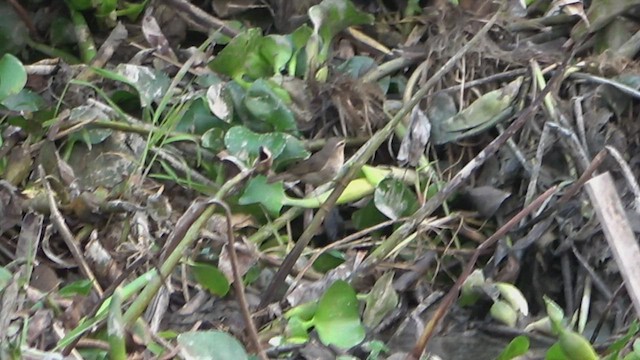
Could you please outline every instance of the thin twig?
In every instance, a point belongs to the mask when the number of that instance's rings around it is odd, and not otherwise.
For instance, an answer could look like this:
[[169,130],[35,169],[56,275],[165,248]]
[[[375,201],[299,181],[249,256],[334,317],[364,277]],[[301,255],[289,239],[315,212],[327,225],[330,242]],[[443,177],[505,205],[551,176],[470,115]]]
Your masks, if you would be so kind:
[[232,215],[229,206],[223,201],[214,198],[209,200],[209,204],[214,204],[222,207],[225,213],[227,224],[227,231],[229,256],[231,264],[236,292],[237,299],[248,330],[250,340],[254,349],[258,354],[259,358],[263,360],[269,360],[264,350],[261,346],[256,326],[252,318],[246,298],[243,280],[240,274],[237,255],[235,245],[235,239],[232,226]]
[[56,204],[51,187],[46,178],[46,174],[42,165],[38,165],[38,169],[39,175],[47,194],[48,203],[51,214],[51,219],[62,238],[72,254],[84,276],[86,276],[91,282],[97,294],[98,294],[101,298],[104,292],[90,268],[83,255],[81,250],[78,246],[74,236],[66,224],[65,221]]

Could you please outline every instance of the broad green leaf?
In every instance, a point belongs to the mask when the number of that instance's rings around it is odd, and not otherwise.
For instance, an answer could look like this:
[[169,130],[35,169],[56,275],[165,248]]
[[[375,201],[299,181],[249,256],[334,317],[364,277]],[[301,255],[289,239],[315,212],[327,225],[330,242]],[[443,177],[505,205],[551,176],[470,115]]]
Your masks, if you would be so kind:
[[322,254],[321,254],[313,264],[313,269],[321,273],[325,273],[335,268],[346,261],[346,255],[340,251],[336,250],[331,250]]
[[301,76],[305,74],[306,70],[306,53],[303,51],[313,31],[308,25],[304,24],[297,29],[291,34],[289,36],[293,45],[294,52],[288,66],[288,72],[290,76]]
[[187,360],[248,360],[249,358],[241,343],[234,337],[224,332],[215,330],[207,331],[193,331],[180,334],[177,338],[178,343],[180,346],[180,356]]
[[297,132],[297,128],[294,115],[282,99],[276,92],[271,84],[263,79],[259,79],[252,84],[245,96],[244,103],[248,111],[256,118],[269,124],[271,129],[276,131],[291,132]]
[[496,360],[510,360],[527,353],[529,349],[530,344],[529,339],[525,336],[521,335],[513,339],[501,353]]
[[115,71],[111,71],[100,68],[92,68],[93,71],[108,79],[125,83],[133,87],[138,93],[140,100],[140,106],[145,107],[150,106],[152,102],[160,99],[165,96],[171,82],[169,78],[164,72],[147,67],[129,64],[119,64]]
[[212,129],[226,130],[229,126],[228,124],[212,114],[207,105],[205,99],[196,99],[190,104],[188,108],[180,119],[176,126],[176,131],[194,134],[203,134]]
[[278,74],[284,69],[286,64],[291,58],[293,54],[293,46],[287,37],[280,35],[268,35],[261,40],[260,53],[265,59],[271,63],[273,70],[273,74]]
[[229,291],[230,285],[224,274],[216,267],[212,265],[203,263],[192,263],[190,267],[196,280],[206,289],[213,294],[221,297],[225,296]]
[[376,208],[375,201],[371,200],[363,207],[355,211],[352,216],[352,220],[354,227],[358,230],[362,230],[378,224],[388,219]]
[[297,317],[293,317],[288,320],[285,330],[286,334],[286,339],[287,343],[296,344],[302,344],[306,343],[309,339],[307,325],[301,318]]
[[321,3],[310,8],[308,12],[310,19],[314,26],[314,31],[321,36],[323,44],[323,49],[321,53],[321,59],[326,60],[330,42],[336,34],[350,26],[368,24],[372,24],[374,20],[373,15],[362,12],[356,8],[350,0],[323,0]]
[[356,293],[347,282],[340,280],[333,283],[319,301],[317,311],[313,321],[316,330],[322,343],[326,345],[333,345],[343,349],[347,349],[357,345],[365,339],[365,330],[359,318],[359,305],[356,297]]
[[304,303],[296,306],[290,309],[284,314],[284,318],[287,319],[298,318],[304,321],[312,320],[317,310],[318,304],[316,300],[312,302]]
[[219,128],[212,128],[204,133],[202,136],[202,145],[203,147],[216,152],[222,150],[224,147],[224,131]]
[[235,126],[228,130],[225,136],[225,144],[230,154],[234,155],[243,160],[255,159],[259,156],[260,148],[263,146],[269,150],[274,159],[280,155],[284,149],[286,141],[285,134],[274,133],[260,134],[254,132],[243,126]]
[[259,51],[263,38],[260,28],[251,28],[235,37],[225,46],[209,64],[210,68],[217,73],[226,75],[237,81],[243,81],[242,77],[246,75],[253,79],[257,79],[273,75],[271,64],[260,55]]
[[341,72],[341,73],[345,73],[356,79],[360,78],[369,71],[377,66],[375,60],[370,57],[366,56],[362,56],[358,55],[351,58],[347,60],[337,67],[337,70]]
[[249,180],[244,192],[238,201],[239,205],[259,204],[263,205],[267,211],[272,216],[278,216],[283,206],[283,201],[285,194],[281,183],[268,184],[265,176],[260,175]]
[[170,85],[171,81],[165,73],[158,70],[147,67],[129,64],[121,64],[115,69],[119,74],[127,79],[127,83],[134,87],[137,90],[140,97],[141,107],[148,107],[154,101],[161,99],[166,93]]
[[396,220],[402,217],[411,215],[419,208],[415,193],[408,188],[404,183],[396,179],[388,178],[378,184],[374,193],[374,202],[379,211],[389,218],[389,219]]
[[558,342],[555,343],[555,344],[550,347],[547,351],[545,355],[545,360],[569,360],[562,350]]
[[38,94],[28,89],[22,89],[19,93],[9,96],[3,99],[0,103],[8,109],[17,112],[25,111],[26,112],[34,112],[39,110],[45,107],[45,103],[43,98]]
[[20,60],[11,54],[4,54],[0,59],[0,101],[1,101],[12,95],[16,95],[23,89],[26,84],[27,78],[27,74],[25,69]]
[[229,153],[245,161],[251,161],[259,156],[260,152],[260,147],[264,147],[268,149],[274,161],[274,168],[278,168],[282,164],[290,162],[308,157],[309,153],[305,150],[301,141],[291,135],[277,132],[260,134],[254,132],[243,126],[235,126],[228,130],[225,136],[224,141]]

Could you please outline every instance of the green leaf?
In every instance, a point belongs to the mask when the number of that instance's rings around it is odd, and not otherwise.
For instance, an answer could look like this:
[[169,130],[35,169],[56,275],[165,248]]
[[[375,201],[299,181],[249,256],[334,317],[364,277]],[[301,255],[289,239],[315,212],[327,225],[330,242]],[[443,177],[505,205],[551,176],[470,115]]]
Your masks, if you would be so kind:
[[164,72],[147,67],[129,64],[119,64],[115,72],[99,68],[92,68],[93,71],[108,79],[125,83],[135,88],[140,99],[140,106],[145,107],[150,106],[152,102],[160,99],[165,96],[171,82],[169,78]]
[[201,263],[194,263],[189,265],[197,282],[213,294],[222,297],[228,293],[230,286],[229,282],[223,273],[216,267],[209,264]]
[[369,71],[378,66],[377,65],[374,59],[370,57],[366,56],[361,56],[357,55],[347,60],[339,66],[337,68],[338,71],[345,73],[356,79],[360,78]]
[[365,330],[359,318],[359,307],[355,292],[346,281],[339,280],[334,283],[330,287],[319,301],[317,311],[313,321],[321,342],[326,345],[333,345],[343,349],[347,349],[357,345],[365,339]]
[[560,346],[557,342],[555,344],[550,347],[547,351],[545,355],[545,360],[568,360],[567,356],[565,355]]
[[296,132],[297,128],[294,115],[282,99],[276,92],[271,84],[267,80],[259,79],[254,82],[248,90],[244,99],[244,103],[248,111],[256,118],[269,124],[272,129],[276,131],[292,132]]
[[297,317],[293,317],[289,319],[286,325],[286,329],[285,330],[287,343],[296,344],[301,344],[306,343],[309,339],[307,325],[301,318]]
[[490,310],[490,313],[493,318],[499,321],[508,326],[513,327],[516,325],[517,319],[517,314],[516,310],[511,307],[510,304],[503,300],[499,300],[494,302]]
[[176,131],[197,134],[203,134],[212,129],[218,129],[225,130],[230,127],[228,124],[212,114],[207,105],[204,99],[197,99],[190,104],[188,108],[180,119],[176,126]]
[[416,196],[404,183],[396,179],[388,178],[378,184],[374,193],[374,201],[378,210],[390,219],[395,220],[413,214],[418,208]]
[[119,64],[116,71],[127,79],[127,83],[134,87],[137,90],[140,97],[141,107],[148,107],[154,101],[161,99],[166,93],[170,85],[171,81],[165,73],[158,70],[147,67],[129,64]]
[[293,54],[293,47],[288,38],[282,35],[269,35],[264,37],[261,43],[260,50],[260,54],[268,61],[272,64],[273,74],[277,74],[284,69],[286,64],[291,58]]
[[546,311],[548,315],[552,325],[553,330],[559,333],[563,329],[562,324],[564,317],[564,312],[562,308],[556,303],[552,300],[546,296],[542,296],[545,302],[546,307]]
[[251,28],[233,38],[217,56],[209,63],[209,67],[215,72],[226,75],[237,81],[242,81],[242,77],[246,75],[254,79],[256,79],[273,75],[271,64],[262,57],[259,52],[260,46],[263,40],[261,30],[257,28]]
[[354,227],[358,230],[362,230],[378,224],[388,219],[379,211],[375,205],[375,201],[371,200],[363,207],[355,211],[352,216],[352,220]]
[[280,155],[284,149],[286,140],[283,134],[276,134],[272,133],[266,134],[258,134],[243,126],[235,126],[228,130],[224,139],[225,144],[230,154],[234,155],[243,160],[251,160],[258,157],[262,146],[268,149],[274,159]]
[[612,344],[608,347],[606,353],[611,354],[619,354],[620,351],[625,348],[630,340],[633,339],[640,329],[640,325],[637,320],[634,320],[626,334],[621,338],[617,340]]
[[9,96],[0,101],[0,103],[8,109],[17,112],[25,111],[26,112],[34,112],[39,110],[45,107],[45,103],[43,98],[38,94],[28,89],[22,89],[19,93]]
[[59,296],[65,297],[69,297],[77,295],[88,296],[92,288],[92,284],[91,280],[79,280],[71,283],[65,286],[58,291]]
[[308,25],[304,24],[289,35],[289,36],[293,45],[294,51],[288,67],[288,72],[290,76],[302,76],[306,71],[306,54],[304,51],[306,45],[313,31]]
[[315,300],[311,302],[305,303],[296,306],[287,311],[284,315],[284,319],[290,319],[297,318],[303,321],[307,321],[312,320],[316,313],[318,304]]
[[570,330],[565,330],[561,332],[559,339],[559,343],[562,350],[569,360],[597,360],[599,358],[590,342],[582,335]]
[[334,36],[339,32],[353,25],[372,24],[374,20],[373,15],[362,12],[356,8],[352,2],[348,0],[324,0],[321,3],[310,8],[308,12],[310,19],[314,26],[314,31],[319,34],[323,42],[323,51],[320,53],[326,56],[321,56],[322,61],[327,60],[329,45]]
[[274,167],[278,167],[281,164],[308,157],[309,153],[305,150],[301,141],[290,135],[276,132],[270,133],[258,134],[243,126],[235,126],[228,130],[224,137],[224,141],[229,153],[245,161],[251,161],[259,156],[262,145],[269,150],[274,161]]
[[521,335],[513,339],[501,353],[496,360],[510,360],[527,353],[529,349],[530,343],[528,337]]
[[11,54],[4,54],[0,59],[0,102],[9,96],[18,94],[24,87],[26,85],[27,77],[26,71],[20,60]]
[[217,128],[212,128],[204,133],[202,136],[202,146],[212,151],[217,152],[224,148],[224,130]]
[[475,269],[465,280],[462,285],[461,290],[461,294],[459,298],[458,302],[462,307],[467,306],[475,304],[478,300],[482,294],[482,286],[485,285],[485,279],[483,273],[481,269]]
[[238,201],[239,205],[246,205],[259,203],[264,206],[267,212],[272,216],[278,216],[283,206],[283,201],[285,194],[281,183],[268,184],[265,176],[261,175],[250,180],[247,185],[244,192]]
[[177,338],[178,343],[180,346],[180,354],[184,359],[189,360],[245,360],[249,359],[248,355],[238,340],[226,333],[221,331],[211,330],[209,331],[193,331],[180,334]]
[[331,250],[322,254],[321,254],[313,264],[313,269],[321,273],[325,273],[335,268],[341,264],[345,262],[346,258],[345,254],[337,250]]
[[0,292],[4,289],[11,280],[12,276],[11,272],[6,269],[7,268],[1,267],[0,268]]

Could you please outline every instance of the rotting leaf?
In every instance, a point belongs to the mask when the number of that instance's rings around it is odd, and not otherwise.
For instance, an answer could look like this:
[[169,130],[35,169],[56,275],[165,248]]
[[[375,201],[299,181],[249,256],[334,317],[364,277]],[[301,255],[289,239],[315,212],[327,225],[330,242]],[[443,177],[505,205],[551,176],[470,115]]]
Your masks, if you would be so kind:
[[[244,276],[251,267],[256,264],[258,259],[256,246],[252,243],[241,240],[239,237],[236,241],[236,250],[238,262],[238,271],[240,276]],[[220,257],[218,261],[218,268],[226,277],[229,283],[233,283],[234,279],[229,252],[229,242],[223,248],[220,254]]]
[[206,96],[207,102],[209,106],[210,111],[217,117],[223,120],[228,123],[231,122],[233,113],[233,107],[230,100],[227,96],[223,89],[225,85],[224,83],[219,83],[210,86],[207,90]]
[[495,124],[507,119],[511,114],[512,108],[511,104],[516,97],[522,83],[522,78],[518,78],[502,89],[498,89],[485,94],[479,98],[461,112],[443,121],[439,121],[429,116],[432,126],[431,139],[436,144],[442,144],[459,140],[474,135],[478,134],[494,126]]
[[18,189],[16,188],[6,180],[0,180],[0,234],[3,234],[7,230],[19,224],[22,219],[22,198],[19,196]]
[[466,193],[472,205],[483,217],[488,218],[495,214],[505,200],[511,196],[511,193],[501,190],[491,186],[481,186],[469,189],[468,189]]
[[374,328],[398,305],[398,296],[393,286],[393,272],[387,272],[377,279],[370,293],[367,295],[366,306],[363,316],[363,323],[369,328]]
[[142,20],[142,31],[145,38],[150,45],[160,54],[170,59],[177,61],[177,57],[171,48],[167,39],[154,16],[153,16],[149,10],[145,14]]
[[417,165],[421,157],[424,153],[426,145],[429,139],[431,131],[431,124],[425,113],[416,105],[411,112],[409,126],[402,140],[397,158],[401,165],[409,164],[412,167]]

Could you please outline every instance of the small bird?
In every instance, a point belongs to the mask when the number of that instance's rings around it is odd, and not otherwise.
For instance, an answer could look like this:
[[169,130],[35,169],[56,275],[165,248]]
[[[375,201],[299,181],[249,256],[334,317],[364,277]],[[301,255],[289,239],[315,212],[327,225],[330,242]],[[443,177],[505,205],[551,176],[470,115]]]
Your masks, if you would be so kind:
[[271,177],[268,182],[271,183],[282,180],[286,182],[298,181],[298,180],[316,187],[326,183],[333,179],[344,163],[344,154],[345,140],[333,137],[329,139],[321,150],[315,153],[310,157],[291,166],[284,172]]

